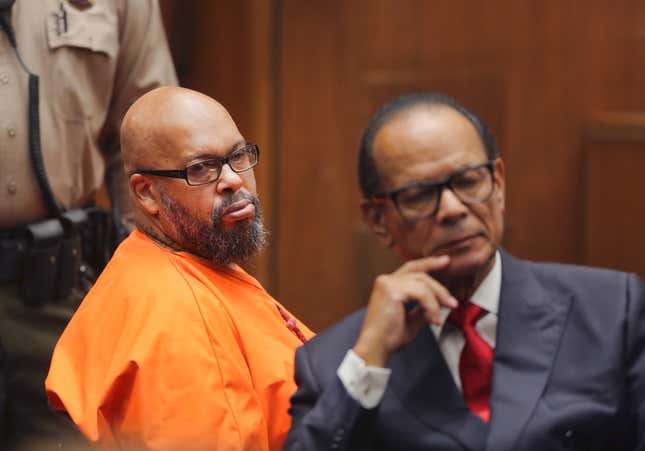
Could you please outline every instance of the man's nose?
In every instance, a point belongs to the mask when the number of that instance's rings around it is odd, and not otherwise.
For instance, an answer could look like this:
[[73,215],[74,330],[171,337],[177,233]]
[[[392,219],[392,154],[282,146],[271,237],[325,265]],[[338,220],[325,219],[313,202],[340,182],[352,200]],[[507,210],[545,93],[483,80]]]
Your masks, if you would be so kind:
[[220,177],[216,182],[217,186],[217,193],[220,194],[228,190],[235,192],[241,188],[243,182],[241,176],[233,170],[228,164],[224,164],[221,170]]
[[442,191],[439,200],[440,203],[436,215],[437,222],[442,223],[446,223],[455,222],[467,215],[469,211],[468,206],[462,201],[459,198],[449,187],[445,187]]

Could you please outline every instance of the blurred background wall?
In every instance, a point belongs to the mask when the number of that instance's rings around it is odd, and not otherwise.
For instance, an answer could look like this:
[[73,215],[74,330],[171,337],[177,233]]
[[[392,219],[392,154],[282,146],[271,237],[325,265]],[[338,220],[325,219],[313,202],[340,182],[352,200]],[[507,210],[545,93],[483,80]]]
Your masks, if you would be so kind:
[[399,263],[370,236],[359,218],[356,162],[359,137],[371,114],[387,99],[411,91],[440,91],[456,97],[492,127],[507,165],[507,226],[504,244],[512,253],[531,259],[598,265],[645,273],[645,28],[645,3],[641,0],[230,0],[161,0],[170,44],[182,84],[213,96],[229,109],[246,139],[259,143],[263,154],[256,174],[272,244],[250,269],[272,294],[317,331],[366,303],[374,274],[393,270]]

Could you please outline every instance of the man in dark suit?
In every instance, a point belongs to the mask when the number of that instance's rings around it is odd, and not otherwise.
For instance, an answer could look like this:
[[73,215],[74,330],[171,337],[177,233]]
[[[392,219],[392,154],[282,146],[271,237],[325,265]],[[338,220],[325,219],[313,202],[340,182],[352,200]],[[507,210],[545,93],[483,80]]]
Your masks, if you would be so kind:
[[488,128],[455,100],[438,94],[417,94],[398,98],[385,105],[372,119],[362,138],[359,166],[365,220],[378,239],[408,261],[394,273],[376,278],[368,306],[318,335],[297,351],[295,376],[298,386],[290,411],[294,421],[284,450],[433,450],[546,451],[572,449],[589,450],[645,450],[645,286],[635,275],[600,269],[531,262],[515,258],[500,248],[505,202],[504,166]]

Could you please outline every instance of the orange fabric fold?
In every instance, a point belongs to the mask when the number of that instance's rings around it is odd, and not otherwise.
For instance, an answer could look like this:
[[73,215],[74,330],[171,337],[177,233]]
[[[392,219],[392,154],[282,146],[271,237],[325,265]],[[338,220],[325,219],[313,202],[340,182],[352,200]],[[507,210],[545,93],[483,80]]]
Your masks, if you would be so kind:
[[[289,398],[296,388],[293,378],[294,351],[301,341],[279,312],[277,301],[270,297],[256,280],[238,267],[217,267],[191,254],[173,252],[159,246],[136,230],[120,247],[70,322],[55,348],[45,387],[52,408],[66,411],[89,440],[118,448],[182,450],[280,450],[290,425]],[[296,319],[298,329],[309,339],[314,334]]]

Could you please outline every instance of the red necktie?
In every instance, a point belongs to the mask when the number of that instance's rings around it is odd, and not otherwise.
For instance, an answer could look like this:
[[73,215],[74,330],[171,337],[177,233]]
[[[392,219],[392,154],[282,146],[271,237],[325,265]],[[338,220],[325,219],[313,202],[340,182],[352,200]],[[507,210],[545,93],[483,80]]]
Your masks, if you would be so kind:
[[469,302],[461,304],[449,314],[448,320],[463,330],[465,344],[460,357],[459,368],[464,399],[471,411],[481,417],[484,421],[488,422],[490,415],[489,403],[491,387],[493,355],[493,349],[478,333],[475,328],[476,322],[488,312],[474,304]]

